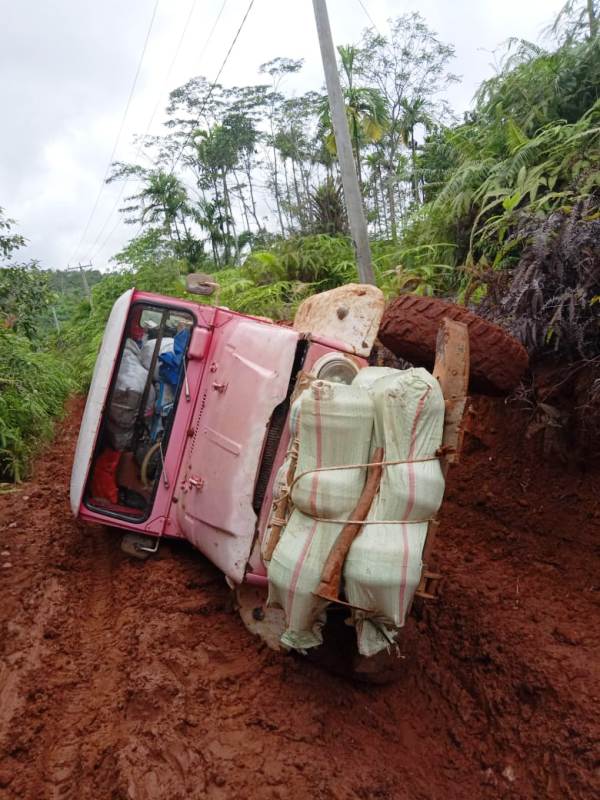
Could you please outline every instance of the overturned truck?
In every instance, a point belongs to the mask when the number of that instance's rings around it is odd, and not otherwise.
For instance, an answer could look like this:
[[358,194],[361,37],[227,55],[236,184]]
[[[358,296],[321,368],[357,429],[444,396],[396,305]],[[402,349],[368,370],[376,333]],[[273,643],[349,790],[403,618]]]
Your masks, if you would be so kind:
[[[123,530],[123,550],[140,558],[156,552],[162,539],[187,539],[222,571],[236,595],[243,622],[272,647],[307,652],[321,646],[328,617],[339,612],[355,631],[357,651],[367,658],[393,649],[415,597],[434,597],[438,578],[427,567],[443,496],[446,470],[459,456],[469,372],[469,326],[442,313],[436,347],[429,347],[433,373],[420,366],[402,369],[368,365],[384,311],[383,295],[374,286],[350,285],[310,298],[300,306],[292,328],[204,304],[131,290],[117,300],[108,321],[85,408],[72,471],[71,502],[74,515],[87,522],[105,524]],[[208,287],[189,281],[190,290],[205,293]]]

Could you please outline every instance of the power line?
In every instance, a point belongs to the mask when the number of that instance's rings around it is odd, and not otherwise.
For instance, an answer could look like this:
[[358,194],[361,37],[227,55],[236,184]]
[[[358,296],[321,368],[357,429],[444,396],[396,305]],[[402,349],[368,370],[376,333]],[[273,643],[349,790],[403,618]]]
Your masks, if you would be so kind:
[[[202,114],[214,90],[234,47],[239,37],[255,1],[251,0],[222,63],[211,85],[198,114],[195,124],[199,122]],[[192,129],[185,139],[173,163],[169,172],[169,176],[172,176],[179,160],[192,135]],[[101,247],[109,240],[120,223],[120,217],[109,235]],[[143,224],[140,224],[133,238],[137,236],[143,228]],[[225,4],[224,2],[219,13],[219,17],[223,10]]]
[[[199,61],[203,58],[222,15],[228,0],[223,0],[222,4],[202,48]],[[233,41],[231,46],[218,74],[214,81],[208,96],[204,103],[200,113],[202,112],[211,93],[224,67],[226,62],[243,26],[254,1],[252,0]],[[110,240],[122,221],[122,217],[118,217],[117,220],[108,235],[102,242],[95,252],[95,255],[99,254]],[[123,183],[121,190],[106,222],[103,228],[105,228],[123,194],[130,177],[127,177]],[[157,103],[142,139],[146,136],[153,120],[160,101],[160,98]],[[169,174],[172,175],[175,167],[187,142],[187,138],[173,165]],[[191,18],[192,14],[190,9],[186,23],[186,28]],[[136,158],[139,156],[143,145],[141,144],[136,153]],[[177,57],[177,53],[169,69],[169,74]],[[179,48],[184,37],[185,30],[180,39],[178,47]],[[100,233],[92,246],[94,248],[101,234]],[[135,235],[136,237],[142,228],[141,225]]]
[[[242,30],[250,12],[254,4],[255,0],[251,0],[229,48],[218,72],[213,82],[198,114],[195,124],[200,123],[201,116],[213,92],[225,66]],[[192,135],[191,130],[184,141],[172,166],[169,174],[173,175],[174,170],[180,158]]]
[[[163,80],[160,92],[156,103],[147,124],[134,158],[135,160],[140,156],[142,149],[144,140],[148,133],[161,103],[164,89],[167,83],[177,59],[195,9],[197,4],[197,0],[191,0],[190,6],[179,38],[173,58]],[[121,188],[114,202],[112,207],[96,237],[92,244],[93,258],[96,254],[96,246],[103,235],[120,202],[129,179],[128,176],[122,183]],[[98,250],[102,250],[104,242]],[[227,1],[225,0],[223,7]]]
[[137,84],[148,43],[155,19],[160,0],[155,0],[152,14],[135,74],[117,134],[106,169],[97,195],[91,212],[78,244],[72,253],[69,262],[75,257],[84,240],[99,203],[99,201],[105,186],[105,182],[110,170],[120,139],[131,103]]
[[369,13],[363,2],[363,0],[357,0],[362,9],[376,31],[378,31],[377,25],[375,23]]

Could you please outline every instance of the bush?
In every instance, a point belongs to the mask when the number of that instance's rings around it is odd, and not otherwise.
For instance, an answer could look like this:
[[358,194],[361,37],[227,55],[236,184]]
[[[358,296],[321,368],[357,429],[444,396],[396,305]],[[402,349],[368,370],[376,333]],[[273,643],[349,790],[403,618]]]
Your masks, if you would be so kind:
[[37,351],[26,337],[0,327],[0,479],[20,481],[25,474],[33,451],[43,441],[49,438],[53,429],[53,418],[61,414],[66,396],[73,388],[73,383],[66,373],[64,365],[58,357],[52,353]]

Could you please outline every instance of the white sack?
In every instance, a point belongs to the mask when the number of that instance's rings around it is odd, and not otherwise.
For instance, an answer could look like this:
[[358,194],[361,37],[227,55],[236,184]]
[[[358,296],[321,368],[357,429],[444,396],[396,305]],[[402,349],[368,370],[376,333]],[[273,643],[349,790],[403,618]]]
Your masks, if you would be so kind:
[[281,638],[281,643],[287,647],[303,650],[320,645],[322,641],[321,629],[325,622],[325,611],[330,602],[316,597],[314,593],[318,587],[323,566],[331,548],[342,528],[342,524],[317,522],[310,517],[295,509],[283,531],[268,568],[269,586],[268,605],[284,608],[287,628]]
[[[148,339],[143,345],[140,352],[140,360],[145,369],[149,371],[156,344],[156,339]],[[174,347],[174,339],[171,337],[163,337],[160,346],[159,355],[169,352],[172,352]],[[160,363],[157,357],[154,373],[153,380],[158,382],[159,378],[158,372],[160,365]]]
[[[295,485],[292,495],[296,507],[283,531],[268,568],[269,586],[269,605],[279,606],[285,610],[287,628],[281,640],[286,646],[305,649],[322,643],[321,628],[324,622],[327,603],[314,596],[326,558],[344,523],[319,522],[314,517],[347,519],[352,514],[364,486],[367,468],[361,467],[356,469],[316,472],[304,476]],[[364,389],[316,380],[301,396],[298,461],[296,475],[315,468],[368,462],[373,421],[373,405],[370,397]]]
[[[321,381],[316,381],[301,397],[299,449],[296,475],[301,476],[303,472],[314,468],[367,463],[369,456],[373,421],[373,404],[368,394],[359,387]],[[365,482],[366,466],[353,469],[335,470],[311,473],[299,478],[292,491],[293,504],[306,514],[331,519],[341,518],[354,508]]]
[[[107,426],[112,447],[117,450],[126,450],[131,444],[134,427],[149,371],[142,365],[140,358],[140,351],[136,343],[132,339],[127,339],[123,352],[109,407],[108,420]],[[147,400],[146,410],[152,408],[154,401],[154,390],[151,386]]]
[[352,386],[361,386],[366,388],[370,388],[376,380],[393,374],[397,374],[399,370],[390,367],[380,366],[381,367],[375,366],[371,367],[365,367],[359,370],[352,382]]
[[[345,591],[349,602],[361,608],[373,610],[371,614],[355,611],[354,616],[360,653],[370,656],[387,646],[405,621],[405,617],[420,579],[422,564],[421,558],[428,526],[426,522],[409,524],[367,524],[353,543],[344,566]],[[425,369],[401,370],[375,381],[370,389],[375,405],[375,424],[374,441],[384,445],[384,460],[416,460],[434,456],[442,442],[445,409],[443,395],[437,381]],[[435,514],[441,503],[444,490],[444,479],[438,459],[384,467],[380,489],[371,507],[367,520],[427,520]]]

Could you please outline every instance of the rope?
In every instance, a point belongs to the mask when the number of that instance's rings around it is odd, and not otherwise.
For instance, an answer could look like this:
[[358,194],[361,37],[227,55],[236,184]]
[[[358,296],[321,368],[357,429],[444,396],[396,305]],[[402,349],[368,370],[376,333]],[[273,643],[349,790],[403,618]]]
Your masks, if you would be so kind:
[[288,490],[290,493],[297,482],[306,475],[318,472],[364,468],[368,468],[372,466],[385,466],[418,463],[422,463],[432,461],[439,461],[439,456],[435,455],[427,457],[415,459],[395,460],[388,460],[377,462],[372,462],[314,468],[303,471],[295,477]]
[[[422,524],[431,522],[434,518],[433,516],[426,518],[414,520],[364,520],[342,519],[333,519],[316,516],[308,512],[301,512],[305,515],[318,522],[345,524],[367,525],[406,524]],[[284,526],[290,520],[282,520],[273,516],[270,525],[280,525]]]
[[[415,459],[408,459],[388,460],[377,462],[371,462],[315,468],[305,470],[295,477],[290,486],[286,488],[278,500],[286,494],[292,507],[297,507],[292,498],[292,489],[299,480],[307,475],[319,472],[363,468],[368,468],[374,466],[387,466],[404,464],[421,463],[440,460],[436,455],[427,457]],[[310,513],[303,511],[305,515],[318,522],[342,524],[370,525],[377,524],[383,525],[390,524],[422,524],[431,522],[434,516],[415,520],[369,520],[335,519],[320,517]],[[270,522],[270,526],[284,527],[289,520],[273,516]]]

